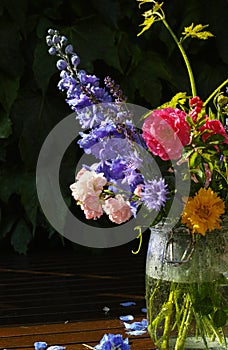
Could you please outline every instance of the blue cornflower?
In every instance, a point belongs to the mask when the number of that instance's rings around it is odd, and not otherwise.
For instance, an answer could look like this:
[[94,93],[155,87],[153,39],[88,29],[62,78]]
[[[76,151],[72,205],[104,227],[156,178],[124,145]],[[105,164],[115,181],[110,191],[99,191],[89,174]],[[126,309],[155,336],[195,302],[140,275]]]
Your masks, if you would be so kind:
[[126,179],[130,187],[132,192],[134,192],[134,191],[139,184],[144,184],[144,178],[142,174],[136,169],[134,169],[130,168],[126,173]]
[[98,345],[96,345],[94,349],[99,350],[130,350],[130,347],[128,339],[129,338],[123,339],[121,334],[113,335],[115,334],[105,334]]
[[165,183],[164,179],[160,178],[159,180],[146,180],[141,194],[141,201],[146,205],[149,210],[153,209],[157,211],[159,211],[160,207],[164,205],[166,201],[168,192],[167,190],[167,186]]

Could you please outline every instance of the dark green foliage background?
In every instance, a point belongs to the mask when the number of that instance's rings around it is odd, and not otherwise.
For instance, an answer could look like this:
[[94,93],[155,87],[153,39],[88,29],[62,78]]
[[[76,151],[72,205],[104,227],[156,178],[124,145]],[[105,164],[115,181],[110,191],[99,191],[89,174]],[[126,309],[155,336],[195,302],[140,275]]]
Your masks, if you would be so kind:
[[[170,37],[159,22],[142,36],[138,37],[139,25],[143,20],[141,13],[135,0],[42,0],[38,1],[20,0],[2,0],[0,4],[0,137],[0,241],[2,245],[13,246],[16,251],[23,254],[45,236],[56,242],[62,239],[49,224],[40,210],[36,192],[35,179],[36,164],[40,148],[48,133],[57,123],[71,112],[64,100],[64,96],[56,87],[59,76],[55,65],[56,59],[48,55],[45,40],[48,28],[55,28],[70,39],[81,59],[81,68],[102,78],[109,75],[119,83],[127,96],[129,102],[152,108],[168,100],[174,94],[180,91],[187,91],[190,95],[190,88],[183,62]],[[165,0],[164,5],[168,20],[179,37],[184,26],[194,23],[210,24],[209,30],[216,36],[208,41],[190,40],[185,45],[194,70],[199,95],[204,99],[228,76],[228,2],[224,0]],[[66,200],[70,202],[69,184],[73,181],[76,156],[73,151],[65,160],[61,177],[66,186],[65,193]]]

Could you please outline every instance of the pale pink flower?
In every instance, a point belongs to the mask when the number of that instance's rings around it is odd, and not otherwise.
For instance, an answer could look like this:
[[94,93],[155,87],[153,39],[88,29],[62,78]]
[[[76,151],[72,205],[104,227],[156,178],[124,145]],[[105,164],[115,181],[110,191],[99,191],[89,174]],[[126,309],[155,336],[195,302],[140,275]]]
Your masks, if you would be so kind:
[[118,194],[117,194],[115,198],[110,198],[106,200],[104,205],[103,206],[104,212],[108,215],[110,220],[115,223],[120,224],[130,219],[133,214],[131,210],[129,202],[125,201],[122,195]]
[[100,199],[100,195],[102,192],[103,188],[107,182],[107,180],[102,173],[97,174],[95,171],[90,171],[85,169],[81,169],[78,174],[76,178],[78,181],[69,186],[72,192],[72,195],[77,202],[81,207],[84,212],[87,219],[96,219],[100,217],[103,213],[102,204],[102,200]]
[[141,197],[142,189],[143,185],[141,184],[137,185],[137,186],[134,191],[134,194],[140,197]]
[[85,200],[81,205],[81,209],[83,210],[86,217],[86,219],[96,219],[101,217],[103,213],[102,204],[100,203],[102,203],[96,195],[88,195]]
[[103,188],[107,182],[107,180],[103,175],[102,173],[97,174],[95,171],[91,171],[87,170],[84,171],[80,170],[76,178],[77,179],[78,177],[78,181],[70,186],[71,192],[72,190],[72,195],[75,199],[77,201],[83,202],[85,201],[87,196],[91,195],[95,195],[98,196],[102,193]]
[[82,175],[87,171],[85,168],[83,168],[77,173],[76,178],[76,180],[79,180]]

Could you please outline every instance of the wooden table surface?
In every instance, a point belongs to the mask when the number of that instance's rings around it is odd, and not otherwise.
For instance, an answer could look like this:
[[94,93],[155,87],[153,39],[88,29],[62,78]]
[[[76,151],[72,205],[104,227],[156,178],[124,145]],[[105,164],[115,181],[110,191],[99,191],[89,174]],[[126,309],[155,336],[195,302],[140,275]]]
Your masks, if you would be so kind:
[[[145,307],[144,295],[145,291],[144,282],[146,247],[137,255],[131,254],[131,249],[137,247],[134,241],[126,245],[110,249],[98,250],[74,249],[70,247],[64,247],[34,250],[25,256],[16,254],[12,252],[1,251],[0,260],[0,350],[33,350],[35,341],[44,341],[50,345],[60,345],[65,346],[67,350],[81,350],[86,349],[83,344],[95,346],[105,333],[122,334],[124,338],[128,337],[132,350],[150,350],[155,349],[147,333],[140,336],[132,336],[126,335],[124,325],[118,316],[132,314],[136,321],[140,321],[147,316],[140,310]],[[134,301],[136,305],[124,307],[119,304],[128,301]],[[109,309],[108,313],[104,311],[105,307]]]

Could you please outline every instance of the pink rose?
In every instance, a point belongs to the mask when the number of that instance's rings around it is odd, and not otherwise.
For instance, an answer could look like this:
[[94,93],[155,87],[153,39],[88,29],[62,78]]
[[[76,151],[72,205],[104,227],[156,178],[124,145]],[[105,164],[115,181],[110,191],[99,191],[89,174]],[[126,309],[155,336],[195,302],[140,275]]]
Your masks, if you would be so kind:
[[224,139],[224,143],[228,143],[228,136],[222,124],[219,120],[207,120],[205,124],[199,129],[202,133],[204,131],[203,135],[202,136],[202,140],[205,142],[209,136],[216,134],[224,136],[225,140]]
[[86,219],[96,219],[101,217],[103,213],[102,205],[100,200],[99,199],[96,195],[92,196],[93,195],[88,195],[85,200],[81,205],[81,209],[83,210],[86,217]]
[[80,170],[76,178],[78,181],[70,186],[71,192],[72,190],[72,195],[75,199],[77,201],[83,202],[89,194],[90,195],[94,195],[99,196],[108,180],[104,177],[102,173],[97,174],[95,171],[91,171],[87,170],[83,171],[83,170],[84,169]]
[[99,218],[103,214],[102,203],[100,199],[100,195],[102,192],[103,188],[107,182],[107,180],[102,173],[97,174],[95,171],[91,171],[83,169],[81,169],[77,175],[76,178],[78,181],[70,186],[71,192],[72,190],[72,195],[77,202],[81,207],[84,212],[87,219],[94,219]]
[[149,149],[153,154],[158,156],[164,160],[173,159],[177,159],[181,157],[183,146],[187,145],[190,141],[190,127],[186,120],[186,113],[182,111],[177,108],[168,107],[163,109],[158,110],[154,110],[145,120],[142,128],[143,132],[142,135]]
[[132,213],[129,202],[126,202],[122,196],[123,195],[118,194],[115,198],[110,198],[106,200],[104,205],[103,206],[104,212],[108,215],[110,220],[115,223],[120,224],[130,219],[132,215]]

